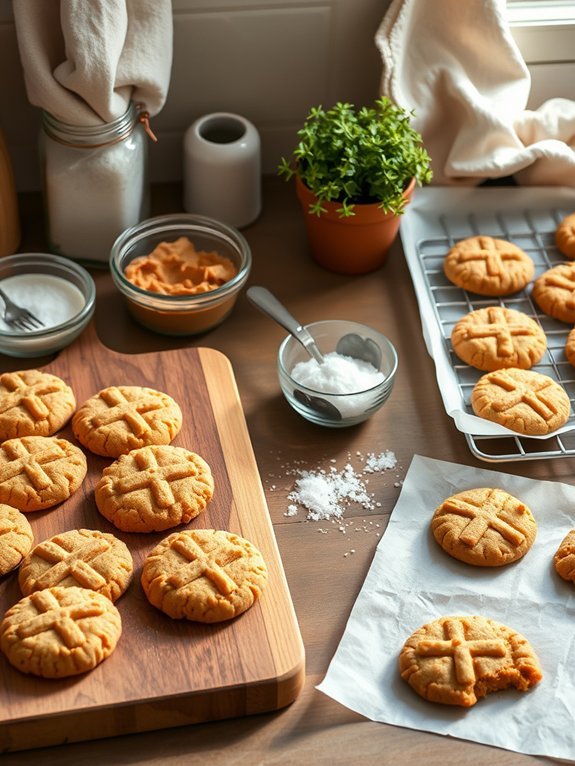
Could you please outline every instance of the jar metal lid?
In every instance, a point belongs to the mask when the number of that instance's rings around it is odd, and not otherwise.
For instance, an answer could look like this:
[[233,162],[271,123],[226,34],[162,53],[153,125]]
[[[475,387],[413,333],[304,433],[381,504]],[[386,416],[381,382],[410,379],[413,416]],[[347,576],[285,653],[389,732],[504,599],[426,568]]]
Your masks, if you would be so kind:
[[53,139],[65,145],[81,148],[86,147],[97,147],[115,143],[123,140],[131,134],[140,121],[138,114],[140,107],[131,101],[125,113],[111,122],[92,125],[71,125],[63,122],[47,111],[42,111],[42,123],[45,133]]

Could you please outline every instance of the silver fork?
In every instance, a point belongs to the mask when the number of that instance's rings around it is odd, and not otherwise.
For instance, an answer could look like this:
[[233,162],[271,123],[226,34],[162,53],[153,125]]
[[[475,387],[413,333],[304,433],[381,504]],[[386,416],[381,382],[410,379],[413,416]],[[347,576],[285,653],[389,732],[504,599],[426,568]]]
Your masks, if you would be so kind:
[[3,317],[4,321],[9,325],[18,329],[25,330],[34,330],[44,326],[44,323],[28,310],[17,305],[6,295],[4,291],[0,289],[0,296],[3,300],[5,305]]

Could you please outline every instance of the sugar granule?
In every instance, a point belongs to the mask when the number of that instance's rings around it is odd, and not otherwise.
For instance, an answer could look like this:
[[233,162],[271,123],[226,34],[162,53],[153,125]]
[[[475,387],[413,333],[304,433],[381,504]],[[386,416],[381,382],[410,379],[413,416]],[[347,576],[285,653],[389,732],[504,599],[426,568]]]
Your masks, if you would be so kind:
[[364,473],[373,473],[395,468],[397,464],[397,460],[394,452],[390,451],[386,451],[377,455],[373,453],[368,453],[363,470]]

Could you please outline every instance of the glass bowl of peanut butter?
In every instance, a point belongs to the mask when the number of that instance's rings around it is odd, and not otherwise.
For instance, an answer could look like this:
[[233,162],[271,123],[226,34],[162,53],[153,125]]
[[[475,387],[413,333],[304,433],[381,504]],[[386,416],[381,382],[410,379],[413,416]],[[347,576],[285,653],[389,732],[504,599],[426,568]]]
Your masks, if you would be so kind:
[[116,240],[111,250],[110,267],[113,281],[126,300],[129,311],[140,324],[158,333],[169,335],[196,335],[207,331],[221,323],[231,312],[239,294],[249,275],[252,259],[249,245],[241,233],[232,227],[209,217],[191,214],[172,214],[147,219],[124,231]]

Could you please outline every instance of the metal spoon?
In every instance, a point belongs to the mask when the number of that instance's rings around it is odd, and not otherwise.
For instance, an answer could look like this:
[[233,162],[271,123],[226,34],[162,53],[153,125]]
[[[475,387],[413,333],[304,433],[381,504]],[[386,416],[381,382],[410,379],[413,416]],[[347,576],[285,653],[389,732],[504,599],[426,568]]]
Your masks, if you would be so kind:
[[[289,312],[272,293],[262,286],[252,286],[246,292],[248,299],[265,314],[276,321],[294,337],[319,364],[324,364],[324,359],[310,333]],[[296,400],[323,416],[335,420],[341,420],[342,416],[339,410],[330,402],[320,397],[311,396],[296,388],[293,393]]]

